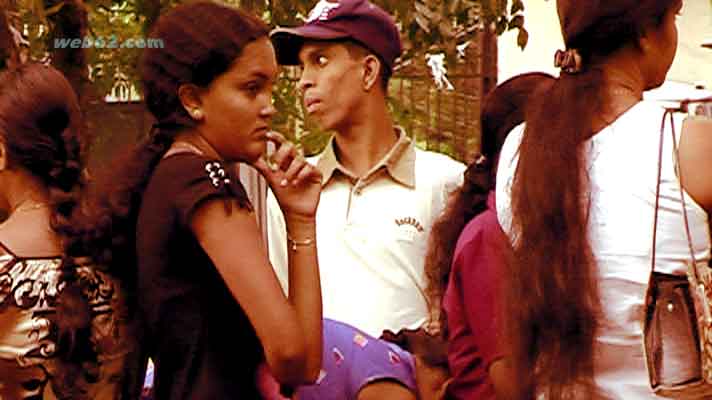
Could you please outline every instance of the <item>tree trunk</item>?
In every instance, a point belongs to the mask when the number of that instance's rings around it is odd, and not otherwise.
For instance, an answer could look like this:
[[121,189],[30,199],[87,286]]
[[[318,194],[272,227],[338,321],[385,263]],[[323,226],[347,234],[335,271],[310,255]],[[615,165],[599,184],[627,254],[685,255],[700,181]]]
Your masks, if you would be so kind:
[[[87,110],[92,106],[103,101],[103,94],[99,93],[89,79],[86,51],[82,46],[75,48],[68,46],[62,48],[54,45],[56,39],[78,39],[83,41],[88,33],[88,10],[84,0],[44,0],[45,9],[49,9],[63,1],[64,5],[58,12],[47,17],[52,27],[49,34],[49,47],[51,62],[53,66],[63,73],[77,94],[82,112],[86,115]],[[83,150],[88,151],[90,147],[100,129],[84,117],[83,122],[83,130],[84,142],[89,145]]]
[[64,6],[55,14],[47,17],[53,25],[50,35],[49,42],[52,65],[63,72],[79,96],[83,94],[85,87],[88,82],[88,76],[85,51],[81,46],[77,48],[65,47],[54,47],[55,39],[76,39],[83,40],[87,33],[88,19],[88,13],[83,0],[45,0],[45,9],[50,8],[64,1]]
[[144,24],[143,28],[145,37],[148,37],[153,25],[156,21],[160,15],[164,5],[161,0],[142,0],[137,2],[138,13],[145,16]]

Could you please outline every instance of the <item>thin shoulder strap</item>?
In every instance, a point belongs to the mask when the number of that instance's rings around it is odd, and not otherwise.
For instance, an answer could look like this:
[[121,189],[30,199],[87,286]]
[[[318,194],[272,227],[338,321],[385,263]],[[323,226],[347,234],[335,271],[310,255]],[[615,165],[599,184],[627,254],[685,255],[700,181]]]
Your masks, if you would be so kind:
[[683,178],[680,166],[679,154],[677,142],[677,136],[671,112],[670,116],[672,128],[673,150],[675,165],[675,169],[679,184],[679,190],[683,214],[683,218],[691,263],[688,267],[689,273],[691,273],[693,278],[693,283],[696,287],[701,304],[702,311],[707,324],[712,323],[712,311],[710,308],[709,298],[705,287],[705,283],[701,278],[699,273],[697,261],[694,252],[694,248],[690,229],[684,192]]
[[712,101],[712,97],[708,97],[701,99],[685,99],[681,101],[679,107],[675,108],[666,108],[661,123],[658,162],[655,207],[654,215],[652,248],[651,267],[651,279],[654,271],[656,256],[656,244],[657,228],[659,205],[659,196],[661,180],[664,134],[666,118],[670,119],[673,150],[675,165],[675,171],[678,178],[680,198],[682,207],[683,217],[690,255],[693,266],[692,268],[695,281],[699,282],[699,275],[696,266],[697,265],[690,230],[684,193],[683,178],[679,166],[680,165],[676,131],[675,127],[673,114],[677,111],[688,113],[690,103]]
[[[690,253],[691,261],[694,267],[692,269],[694,277],[696,282],[699,282],[699,275],[696,267],[697,263],[694,251],[689,223],[685,198],[684,194],[683,177],[680,168],[679,154],[677,142],[677,136],[674,123],[672,123],[672,128],[673,151],[675,162],[675,170],[678,178],[680,199],[682,206],[683,218],[689,251]],[[672,113],[670,117],[672,122]]]
[[661,184],[662,164],[665,124],[667,116],[670,115],[672,120],[672,109],[666,109],[662,118],[660,130],[659,145],[657,169],[657,175],[656,190],[653,229],[652,248],[650,282],[652,282],[653,273],[655,272],[656,256],[657,228],[658,223],[660,188]]
[[4,250],[6,254],[8,254],[14,258],[18,258],[18,256],[7,246],[1,241],[0,242],[0,249]]

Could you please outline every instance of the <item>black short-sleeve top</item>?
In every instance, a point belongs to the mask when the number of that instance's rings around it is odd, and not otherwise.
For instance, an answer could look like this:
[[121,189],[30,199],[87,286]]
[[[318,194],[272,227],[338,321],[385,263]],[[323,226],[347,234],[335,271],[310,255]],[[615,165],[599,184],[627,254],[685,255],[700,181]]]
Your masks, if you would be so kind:
[[[191,215],[206,200],[223,199],[228,210],[235,211],[235,207],[251,210],[251,206],[241,183],[224,163],[191,153],[177,153],[169,156],[160,161],[150,178],[142,199],[137,224],[137,242],[139,305],[143,312],[147,326],[147,343],[149,354],[155,360],[155,396],[157,400],[204,399],[259,399],[254,378],[256,367],[264,359],[262,347],[251,324],[239,304],[231,294],[211,260],[201,247],[189,227]],[[224,237],[226,244],[235,248],[235,257],[240,257],[240,244],[230,237]]]

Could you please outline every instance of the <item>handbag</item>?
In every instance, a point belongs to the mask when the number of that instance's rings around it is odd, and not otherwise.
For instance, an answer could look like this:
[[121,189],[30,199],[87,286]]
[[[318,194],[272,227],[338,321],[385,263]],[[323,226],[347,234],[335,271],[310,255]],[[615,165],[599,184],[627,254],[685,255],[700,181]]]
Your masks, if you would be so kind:
[[[682,176],[679,172],[679,159],[673,113],[681,109],[667,109],[663,116],[660,137],[653,232],[651,269],[645,301],[645,315],[643,335],[644,354],[651,387],[656,395],[678,399],[691,399],[712,398],[712,281],[709,267],[704,263],[698,263],[695,257],[689,225],[682,183]],[[687,264],[687,275],[674,275],[655,271],[657,230],[665,123],[668,116],[672,127],[673,150],[679,185],[683,219],[691,261]]]

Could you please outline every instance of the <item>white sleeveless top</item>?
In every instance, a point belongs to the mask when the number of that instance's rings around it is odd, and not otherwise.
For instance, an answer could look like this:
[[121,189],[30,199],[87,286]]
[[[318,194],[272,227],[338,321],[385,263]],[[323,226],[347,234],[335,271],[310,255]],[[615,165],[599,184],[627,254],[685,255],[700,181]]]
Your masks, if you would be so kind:
[[[588,165],[591,195],[589,233],[599,272],[599,287],[604,316],[597,340],[595,367],[596,382],[611,398],[628,400],[657,398],[650,388],[642,348],[643,304],[650,271],[660,126],[664,110],[658,103],[643,101],[630,109],[610,125],[589,140]],[[656,271],[685,275],[685,264],[690,258],[684,227],[678,179],[675,171],[670,125],[668,121],[664,141],[657,240]],[[521,125],[511,132],[502,149],[497,177],[497,208],[499,221],[512,239],[517,238],[511,227],[510,191],[518,157],[518,149],[525,126]],[[707,213],[685,192],[685,199],[695,254],[699,263],[706,263],[710,258],[710,236]],[[675,124],[679,138],[682,119],[678,116]]]

